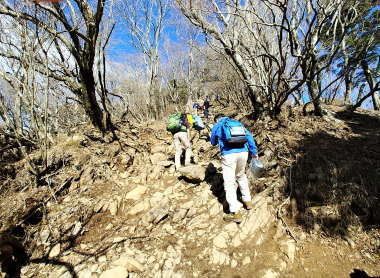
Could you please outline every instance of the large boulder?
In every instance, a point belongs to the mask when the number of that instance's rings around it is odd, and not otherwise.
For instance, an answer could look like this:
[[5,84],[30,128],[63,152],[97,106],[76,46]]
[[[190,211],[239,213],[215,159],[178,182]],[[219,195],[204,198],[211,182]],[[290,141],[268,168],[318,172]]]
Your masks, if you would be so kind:
[[202,182],[205,178],[206,174],[206,168],[203,167],[199,165],[192,165],[188,166],[182,167],[178,170],[182,177],[183,177],[187,180],[194,183],[198,183]]

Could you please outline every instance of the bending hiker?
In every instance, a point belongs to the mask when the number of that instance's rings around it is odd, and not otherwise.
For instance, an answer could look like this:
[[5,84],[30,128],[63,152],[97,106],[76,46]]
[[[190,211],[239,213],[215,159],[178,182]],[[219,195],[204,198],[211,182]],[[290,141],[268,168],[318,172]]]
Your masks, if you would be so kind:
[[255,158],[258,158],[256,145],[252,134],[238,121],[230,119],[222,114],[217,114],[214,118],[215,124],[212,129],[210,141],[212,145],[219,145],[220,150],[222,157],[222,167],[226,200],[229,206],[230,213],[223,218],[226,221],[230,221],[238,223],[242,222],[242,217],[239,211],[241,206],[237,199],[237,190],[235,183],[237,180],[242,196],[243,204],[247,210],[252,209],[251,197],[247,177],[245,173],[245,169],[248,158],[248,152]]
[[185,151],[185,166],[190,165],[191,151],[191,146],[189,138],[189,124],[187,119],[187,115],[184,113],[178,113],[178,112],[169,116],[167,124],[167,130],[173,134],[173,138],[176,152],[175,155],[175,166],[177,171],[181,166],[181,156],[184,149]]

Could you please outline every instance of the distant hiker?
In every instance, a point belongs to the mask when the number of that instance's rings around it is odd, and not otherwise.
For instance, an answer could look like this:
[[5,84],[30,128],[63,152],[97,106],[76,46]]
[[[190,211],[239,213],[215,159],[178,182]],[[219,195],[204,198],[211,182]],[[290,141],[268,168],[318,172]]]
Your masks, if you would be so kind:
[[250,153],[253,158],[258,158],[256,145],[252,134],[245,128],[243,124],[238,121],[229,118],[221,114],[217,114],[214,118],[215,124],[212,129],[210,141],[212,145],[219,145],[220,150],[222,157],[222,167],[226,200],[229,206],[230,213],[224,216],[223,220],[239,223],[242,221],[242,217],[239,211],[241,206],[237,199],[237,189],[234,183],[237,181],[242,195],[242,199],[245,207],[248,210],[252,209],[251,197],[247,177],[245,173],[245,169],[248,158],[248,153]]
[[210,106],[209,99],[210,98],[206,97],[203,105],[204,112],[204,116],[207,120],[209,113],[209,108]]
[[191,152],[191,144],[189,138],[189,128],[190,126],[187,118],[187,114],[178,112],[169,116],[167,123],[167,130],[173,134],[174,143],[176,152],[175,155],[175,166],[177,171],[181,166],[181,156],[184,149],[185,151],[185,166],[188,166],[190,164]]
[[202,109],[201,108],[199,103],[198,102],[194,102],[192,108],[193,106],[193,115],[198,115],[198,110]]

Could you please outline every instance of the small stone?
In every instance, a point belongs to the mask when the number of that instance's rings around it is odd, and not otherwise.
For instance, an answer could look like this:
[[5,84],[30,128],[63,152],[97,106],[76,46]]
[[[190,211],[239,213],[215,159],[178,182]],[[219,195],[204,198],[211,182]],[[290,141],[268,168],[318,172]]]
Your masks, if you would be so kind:
[[167,148],[167,146],[165,145],[155,145],[151,148],[151,152],[152,154],[157,153],[165,153]]
[[318,223],[314,223],[313,228],[314,232],[318,233],[321,229],[321,227]]
[[43,230],[40,235],[40,237],[42,244],[46,244],[48,241],[50,235],[50,231],[48,230]]
[[230,233],[233,233],[238,232],[238,225],[237,225],[234,223],[230,223],[224,226],[224,230]]
[[110,203],[108,208],[111,214],[111,215],[115,216],[117,213],[118,208],[118,204],[116,200],[114,201],[113,201]]
[[80,222],[76,222],[76,223],[72,232],[72,233],[74,236],[78,235],[78,234],[80,231],[82,227],[82,224]]
[[51,277],[52,278],[58,278],[65,274],[67,271],[67,267],[63,266],[62,266],[59,268],[53,267],[55,268],[50,269],[51,274],[50,274],[49,278]]
[[168,210],[166,209],[161,209],[158,211],[156,211],[154,215],[155,217],[153,221],[154,224],[157,224],[167,219],[168,217]]
[[354,242],[350,237],[346,236],[344,236],[344,240],[348,243],[351,248],[354,248],[355,247],[355,243]]
[[176,222],[177,222],[185,218],[188,210],[186,209],[179,209],[178,212],[177,210],[173,216],[173,221]]
[[279,273],[276,272],[270,269],[266,271],[262,277],[263,278],[275,278],[279,277]]
[[264,241],[265,238],[263,234],[260,234],[257,239],[255,243],[257,245],[261,245]]
[[151,155],[150,159],[152,164],[155,165],[159,165],[157,164],[163,161],[166,161],[167,159],[166,155],[163,154],[163,153],[157,152],[159,153],[153,153],[155,154]]
[[213,264],[221,265],[225,264],[229,264],[229,258],[228,254],[226,254],[215,249],[212,249],[210,259]]
[[85,269],[83,270],[78,272],[78,278],[92,278],[92,273],[89,269]]
[[113,239],[113,243],[119,243],[127,239],[124,237],[117,237]]
[[280,260],[282,261],[279,263],[279,268],[280,272],[284,271],[286,269],[287,265],[287,264],[284,260]]
[[181,208],[185,209],[189,209],[193,207],[194,207],[194,202],[195,201],[191,200],[187,202],[182,204],[181,207]]
[[107,257],[105,256],[100,256],[98,259],[99,264],[100,263],[105,262],[107,262]]
[[296,246],[294,240],[288,239],[290,240],[285,241],[281,243],[281,249],[284,253],[288,259],[290,263],[293,263],[295,258],[296,248]]
[[59,243],[57,244],[50,250],[49,254],[49,258],[52,258],[58,256],[60,253],[60,249],[61,247]]
[[63,273],[59,278],[72,278],[73,277],[69,271],[67,271]]
[[150,201],[146,200],[144,201],[143,201],[139,203],[133,207],[128,212],[129,215],[135,215],[148,209],[149,209],[149,202]]
[[239,233],[236,233],[231,242],[231,243],[233,247],[237,247],[241,245],[242,243],[240,239],[240,237]]
[[223,249],[223,248],[227,248],[227,244],[226,239],[224,235],[225,234],[221,234],[217,235],[213,240],[213,243],[215,247]]
[[191,218],[195,216],[196,214],[197,216],[197,209],[193,207],[191,207],[188,211],[186,215],[187,218]]
[[141,199],[141,198],[145,193],[147,191],[147,187],[143,186],[137,186],[131,191],[126,194],[125,199],[137,200]]
[[128,272],[125,268],[121,266],[117,266],[117,267],[111,269],[104,272],[100,275],[100,278],[127,278],[128,276]]
[[[210,216],[215,216],[221,212],[221,209],[219,204],[217,203],[215,203],[211,208],[209,211]],[[234,223],[229,223],[232,224]],[[235,224],[234,226],[236,226]]]
[[242,262],[242,264],[243,266],[251,263],[251,260],[249,256],[248,256],[244,258]]
[[306,239],[306,234],[303,232],[301,232],[299,236],[299,239],[303,241],[304,240]]
[[174,164],[173,163],[172,161],[165,160],[167,161],[161,161],[157,164],[164,167],[169,167]]
[[101,202],[97,202],[94,207],[93,210],[96,214],[97,213],[101,211],[103,207],[103,203]]
[[135,259],[131,257],[126,255],[122,255],[119,259],[113,262],[112,264],[116,266],[121,266],[125,267],[128,271],[133,272],[140,272],[144,271],[144,267],[140,262]]

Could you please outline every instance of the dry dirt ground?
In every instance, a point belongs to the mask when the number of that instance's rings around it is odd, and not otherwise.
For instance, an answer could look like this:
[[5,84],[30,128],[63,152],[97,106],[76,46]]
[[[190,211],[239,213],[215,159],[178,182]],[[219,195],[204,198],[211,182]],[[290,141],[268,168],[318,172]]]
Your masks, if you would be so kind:
[[[163,122],[152,122],[141,124],[119,123],[118,140],[102,139],[96,131],[82,127],[69,136],[59,136],[56,143],[49,151],[48,167],[37,178],[28,171],[26,159],[4,164],[0,172],[0,227],[1,277],[50,277],[55,278],[84,277],[235,277],[380,277],[380,114],[362,110],[354,114],[345,113],[341,107],[328,106],[324,118],[309,116],[303,118],[298,110],[288,110],[277,120],[266,119],[256,122],[245,116],[226,110],[226,114],[233,116],[246,124],[254,134],[260,150],[260,156],[267,167],[266,173],[259,179],[250,178],[254,209],[250,211],[243,210],[244,220],[240,225],[223,222],[222,218],[227,209],[224,197],[218,149],[209,145],[207,130],[202,133],[193,132],[193,168],[182,174],[175,172],[173,162],[174,153],[171,135],[167,133]],[[35,152],[28,157],[37,165],[41,164],[40,153]]]

